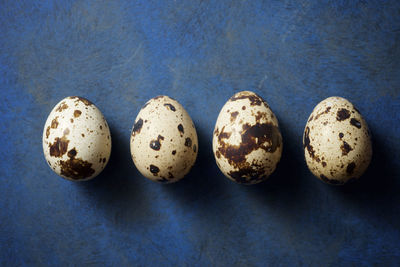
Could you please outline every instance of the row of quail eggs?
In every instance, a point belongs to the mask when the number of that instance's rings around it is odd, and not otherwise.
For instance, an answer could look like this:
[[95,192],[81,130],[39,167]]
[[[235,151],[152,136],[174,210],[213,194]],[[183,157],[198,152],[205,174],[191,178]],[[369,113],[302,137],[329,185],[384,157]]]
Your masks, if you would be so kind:
[[[265,100],[251,91],[243,91],[237,93],[228,100],[222,108],[217,119],[213,134],[212,147],[217,166],[226,177],[240,184],[255,184],[266,180],[274,171],[282,155],[283,143],[277,118]],[[359,178],[366,170],[372,158],[372,147],[370,134],[367,124],[358,110],[346,99],[339,97],[329,97],[318,104],[311,113],[306,124],[303,136],[304,155],[308,168],[316,177],[329,184],[340,185]],[[149,100],[141,109],[135,120],[130,136],[130,149],[133,162],[141,174],[150,180],[163,183],[173,183],[183,178],[192,168],[196,160],[199,146],[195,125],[187,112],[179,102],[167,96],[158,96]],[[83,181],[92,179],[104,169],[110,157],[111,149],[111,134],[106,120],[99,109],[90,101],[82,97],[72,96],[61,100],[50,113],[44,126],[42,143],[45,158],[51,169],[63,178],[74,181]]]

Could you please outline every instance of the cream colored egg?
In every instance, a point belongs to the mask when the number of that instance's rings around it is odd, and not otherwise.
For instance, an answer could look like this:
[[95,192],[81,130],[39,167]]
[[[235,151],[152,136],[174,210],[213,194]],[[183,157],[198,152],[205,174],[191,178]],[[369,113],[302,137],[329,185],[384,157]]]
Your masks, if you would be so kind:
[[345,99],[340,97],[329,97],[318,104],[314,109],[310,116],[306,125],[303,137],[304,153],[307,165],[311,172],[317,177],[327,183],[335,185],[340,185],[345,183],[352,179],[357,179],[365,172],[371,160],[372,154],[372,147],[369,130],[367,124],[359,112],[352,103]]
[[183,107],[175,100],[167,96],[157,96],[146,103],[137,116],[132,131],[130,143],[131,154],[135,165],[142,175],[151,180],[164,183],[173,183],[183,178],[190,170],[195,163],[198,151],[198,140],[195,127],[189,115]]
[[111,149],[111,138],[109,129],[106,121],[99,109],[91,102],[81,97],[73,96],[64,99],[55,106],[48,117],[44,127],[42,143],[45,159],[54,172],[66,179],[74,181],[82,181],[91,179],[98,175],[105,167],[110,157]]
[[236,94],[228,100],[221,110],[217,119],[213,136],[213,150],[217,165],[225,176],[236,182],[246,184],[253,184],[258,183],[266,179],[272,174],[280,160],[283,146],[277,118],[267,104],[261,97],[254,93],[249,91],[244,91]]

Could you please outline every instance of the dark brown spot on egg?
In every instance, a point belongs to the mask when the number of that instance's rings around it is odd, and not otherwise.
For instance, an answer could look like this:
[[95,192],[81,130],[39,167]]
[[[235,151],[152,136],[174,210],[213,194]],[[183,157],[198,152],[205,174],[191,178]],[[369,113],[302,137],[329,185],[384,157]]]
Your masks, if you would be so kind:
[[160,135],[159,134],[156,140],[152,140],[150,143],[150,148],[154,149],[152,150],[158,150],[156,151],[160,150],[161,146],[161,140],[164,140],[164,137]]
[[312,121],[313,120],[313,116],[312,114],[308,120],[308,122]]
[[232,112],[231,115],[230,120],[231,122],[235,121],[235,120],[239,113],[237,110],[236,112]]
[[76,156],[77,154],[77,152],[75,148],[74,148],[69,151],[68,152],[67,156],[71,158]]
[[143,125],[143,121],[140,117],[139,120],[135,123],[133,128],[132,131],[132,136],[134,136],[138,133],[140,133],[140,131]]
[[58,120],[58,116],[57,116],[52,120],[50,128],[51,127],[52,129],[56,129],[58,126],[59,125]]
[[193,148],[194,153],[196,153],[197,149],[196,143],[195,145],[194,143]]
[[169,179],[173,179],[174,177],[172,173],[170,172],[168,172],[168,177]]
[[242,126],[241,137],[241,142],[240,146],[236,146],[228,145],[223,142],[223,139],[228,138],[232,134],[223,132],[223,128],[218,138],[220,147],[218,149],[220,153],[233,163],[245,161],[245,156],[255,150],[261,148],[268,152],[273,153],[281,144],[281,136],[278,127],[268,123],[262,124],[257,123],[256,125],[250,126],[249,124],[245,124]]
[[321,163],[323,167],[326,167],[327,163],[323,161]]
[[325,110],[321,112],[316,115],[314,120],[317,120],[321,115],[329,113],[329,112],[331,109],[331,108],[329,105]]
[[307,149],[308,152],[310,157],[318,162],[320,161],[319,157],[316,156],[313,147],[310,143],[310,140],[309,135],[310,131],[309,127],[306,127],[303,139],[303,148]]
[[179,133],[180,131],[181,137],[184,133],[184,129],[182,124],[179,124],[178,127],[177,126]]
[[76,118],[80,116],[82,112],[79,110],[75,110],[74,113],[74,117]]
[[102,130],[102,125],[99,126],[100,130]]
[[91,169],[92,164],[79,158],[75,158],[75,157],[77,153],[75,149],[75,148],[68,152],[68,157],[71,158],[65,161],[60,160],[61,174],[72,179],[78,180],[87,178],[93,175],[95,171],[92,167]]
[[352,150],[353,150],[349,144],[345,141],[343,141],[343,143],[340,147],[340,148],[342,151],[342,155],[346,155]]
[[261,119],[265,119],[266,121],[267,117],[267,114],[264,112],[262,112],[258,111],[256,116],[255,117],[257,123],[261,123]]
[[221,156],[220,152],[217,150],[216,153],[215,153],[217,158],[220,158]]
[[257,179],[261,180],[265,178],[264,174],[265,170],[260,166],[250,165],[246,160],[246,156],[255,150],[262,149],[270,153],[275,152],[277,148],[281,146],[282,138],[279,131],[279,128],[269,123],[260,124],[259,122],[254,125],[245,124],[242,126],[241,137],[241,145],[230,145],[224,142],[224,139],[229,138],[230,133],[224,133],[224,127],[218,137],[219,146],[216,155],[218,158],[220,154],[226,158],[231,166],[232,166],[239,171],[233,171],[227,174],[237,181],[240,183],[255,183]]
[[342,139],[344,135],[343,133],[339,133],[339,138]]
[[337,121],[342,121],[348,119],[350,116],[350,111],[346,109],[342,108],[337,111],[337,115],[336,117]]
[[346,169],[346,173],[350,175],[353,174],[354,168],[355,170],[356,164],[353,162],[349,164],[348,165]]
[[321,174],[320,176],[321,180],[322,180],[327,183],[329,184],[336,185],[340,185],[344,183],[344,182],[333,179],[330,179],[325,176],[326,175]]
[[81,136],[84,137],[86,136],[82,133]]
[[59,157],[61,157],[67,152],[69,140],[68,141],[64,135],[62,138],[56,137],[54,143],[50,143],[49,146],[49,148],[50,156]]
[[246,107],[244,106],[242,106],[242,110],[246,110]]
[[64,100],[61,104],[60,102],[60,105],[57,107],[56,111],[59,112],[60,112],[68,108],[68,106],[65,102]]
[[218,135],[218,142],[221,142],[222,139],[229,139],[231,135],[231,133],[225,132],[224,131],[225,126],[223,126],[222,130],[221,128],[221,133],[218,134],[217,132],[216,135]]
[[93,104],[92,102],[82,97],[76,96],[70,97],[73,99],[77,99],[77,100],[82,102],[83,103],[87,106],[89,106]]
[[185,141],[184,145],[188,147],[191,147],[192,145],[192,141],[188,136],[185,140]]
[[172,155],[175,155],[176,154],[176,150],[173,150],[172,153]]
[[261,124],[257,123],[251,127],[249,124],[244,124],[242,127],[243,131],[241,133],[242,142],[250,145],[249,149],[250,148],[249,152],[255,149],[254,148],[258,149],[261,145],[265,143],[269,143],[269,145],[261,147],[266,151],[273,153],[281,144],[281,136],[278,127],[268,123]]
[[50,134],[50,126],[48,126],[46,130],[46,138],[48,138]]
[[263,99],[259,96],[257,94],[245,92],[241,92],[231,97],[230,100],[231,101],[233,102],[242,99],[247,99],[250,101],[250,105],[253,106],[259,106],[263,103],[265,103]]
[[172,111],[176,112],[174,111],[176,111],[175,107],[171,104],[169,103],[165,103],[164,106],[165,106]]
[[154,176],[157,176],[160,170],[159,169],[157,166],[151,164],[150,167],[150,172],[153,173]]
[[353,118],[350,120],[350,124],[360,129],[361,128],[361,124],[357,119]]
[[103,158],[102,162],[103,161],[104,164],[106,162],[106,158]]

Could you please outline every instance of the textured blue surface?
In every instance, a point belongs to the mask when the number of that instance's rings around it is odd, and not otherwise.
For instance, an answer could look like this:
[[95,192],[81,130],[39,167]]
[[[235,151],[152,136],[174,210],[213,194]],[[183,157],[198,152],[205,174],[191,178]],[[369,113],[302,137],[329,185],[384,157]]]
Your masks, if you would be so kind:
[[[103,265],[216,266],[315,265],[399,266],[400,259],[400,1],[146,1],[121,1],[0,1],[0,142],[0,265],[65,265],[72,264]],[[212,132],[219,111],[227,99],[239,90],[253,90],[265,98],[279,119],[284,142],[283,157],[276,171],[267,182],[253,186],[238,185],[223,177],[215,164],[211,147]],[[374,152],[372,164],[360,181],[344,187],[331,187],[314,178],[308,170],[303,158],[302,133],[308,116],[319,101],[333,94],[347,98],[357,106],[367,121],[373,134]],[[129,150],[130,131],[137,113],[145,102],[158,94],[168,95],[180,101],[192,117],[199,135],[199,156],[195,166],[185,179],[173,185],[160,185],[143,178],[133,165]],[[113,143],[112,156],[104,172],[91,182],[73,183],[57,177],[45,163],[41,145],[42,129],[48,114],[59,100],[71,94],[88,98],[100,108],[110,125]]]

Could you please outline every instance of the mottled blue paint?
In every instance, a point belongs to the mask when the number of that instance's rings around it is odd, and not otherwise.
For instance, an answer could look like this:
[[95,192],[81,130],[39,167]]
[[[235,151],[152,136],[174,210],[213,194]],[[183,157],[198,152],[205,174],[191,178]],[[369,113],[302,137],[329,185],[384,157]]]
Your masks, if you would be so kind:
[[[1,1],[0,11],[0,266],[59,266],[72,264],[110,266],[264,266],[268,265],[363,266],[398,266],[400,262],[400,93],[400,1],[61,1],[26,1]],[[284,141],[282,161],[269,181],[255,186],[237,185],[224,178],[215,164],[211,148],[212,131],[220,109],[228,98],[239,90],[253,90],[265,98],[279,119]],[[343,187],[331,187],[314,178],[308,170],[303,158],[302,133],[308,116],[319,101],[333,95],[346,97],[357,106],[369,124],[373,134],[374,156],[369,170],[359,182]],[[181,102],[195,121],[199,137],[199,158],[191,173],[178,184],[160,185],[143,178],[134,167],[129,152],[130,129],[141,106],[149,99],[164,93]],[[84,183],[73,183],[57,177],[48,167],[43,157],[41,143],[42,129],[49,112],[59,100],[70,95],[81,95],[96,103],[110,123],[113,144],[112,155],[106,170],[95,180]]]

